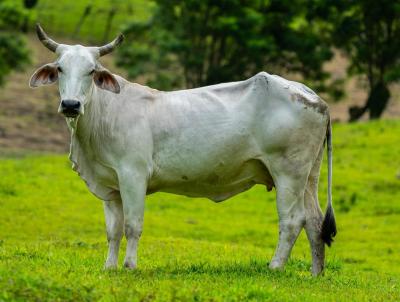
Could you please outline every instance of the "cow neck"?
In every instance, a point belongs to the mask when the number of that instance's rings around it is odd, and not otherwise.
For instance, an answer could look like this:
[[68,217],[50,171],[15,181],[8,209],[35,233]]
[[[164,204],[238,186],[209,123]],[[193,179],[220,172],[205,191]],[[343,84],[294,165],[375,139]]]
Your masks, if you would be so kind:
[[96,170],[93,163],[99,162],[99,149],[96,145],[101,141],[98,137],[100,129],[97,129],[103,108],[102,104],[103,100],[100,90],[98,93],[96,88],[92,88],[85,103],[85,114],[80,116],[75,123],[75,125],[70,125],[71,135],[71,141],[69,158],[72,163],[72,169],[77,172],[87,185],[90,191],[101,199],[105,200],[109,200],[109,192],[97,184]]
[[103,117],[105,112],[105,106],[101,91],[96,87],[98,86],[93,85],[87,97],[85,104],[85,113],[78,119],[75,131],[73,133],[79,141],[82,146],[86,144],[91,143],[100,133],[100,124],[104,121]]
[[92,158],[95,154],[92,149],[98,149],[97,144],[101,144],[101,129],[102,117],[105,109],[104,99],[101,92],[94,84],[89,93],[85,102],[85,113],[78,118],[74,123],[75,124],[68,123],[70,128],[71,135],[70,158],[78,170],[78,163],[80,167],[88,158]]

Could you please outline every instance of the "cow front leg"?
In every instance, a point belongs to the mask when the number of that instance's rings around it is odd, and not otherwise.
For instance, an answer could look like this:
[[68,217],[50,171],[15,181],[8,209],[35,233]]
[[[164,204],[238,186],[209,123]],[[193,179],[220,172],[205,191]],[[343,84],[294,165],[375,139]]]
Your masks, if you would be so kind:
[[120,179],[120,191],[122,199],[124,220],[125,236],[127,240],[126,254],[125,256],[124,265],[126,268],[133,269],[137,267],[137,254],[138,242],[142,233],[144,212],[144,203],[146,192],[145,178],[126,176]]
[[106,226],[108,245],[108,254],[107,259],[105,263],[105,268],[108,269],[117,268],[118,262],[118,258],[120,243],[123,233],[123,224],[124,220],[123,213],[123,209],[121,200],[114,201],[104,201],[104,207]]
[[279,182],[276,187],[277,191],[277,206],[279,218],[279,241],[273,258],[269,266],[272,269],[283,269],[288,259],[294,244],[301,230],[305,223],[304,196],[304,186],[303,181],[291,178],[281,177]]

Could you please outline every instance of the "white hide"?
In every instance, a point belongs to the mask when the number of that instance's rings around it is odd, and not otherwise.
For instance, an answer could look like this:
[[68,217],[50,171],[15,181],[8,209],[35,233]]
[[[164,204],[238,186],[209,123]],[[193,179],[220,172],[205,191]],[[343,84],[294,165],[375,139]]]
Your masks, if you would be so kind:
[[[140,171],[147,180],[147,193],[162,191],[196,197],[206,197],[218,202],[248,189],[257,183],[268,185],[271,189],[273,183],[268,171],[268,155],[280,152],[295,142],[299,143],[298,133],[302,134],[300,141],[307,145],[321,145],[326,130],[327,114],[321,114],[320,109],[326,111],[327,107],[315,94],[303,86],[266,73],[261,73],[245,81],[216,85],[202,88],[172,92],[161,92],[136,84],[132,84],[117,76],[122,90],[119,96],[93,86],[92,100],[88,101],[86,114],[79,118],[76,129],[72,137],[70,157],[74,164],[74,168],[87,183],[92,193],[104,200],[112,200],[119,189],[117,175],[119,169],[128,169],[137,170],[136,165],[140,163]],[[304,100],[315,105],[315,107],[304,104]],[[297,100],[301,96],[303,102]]]

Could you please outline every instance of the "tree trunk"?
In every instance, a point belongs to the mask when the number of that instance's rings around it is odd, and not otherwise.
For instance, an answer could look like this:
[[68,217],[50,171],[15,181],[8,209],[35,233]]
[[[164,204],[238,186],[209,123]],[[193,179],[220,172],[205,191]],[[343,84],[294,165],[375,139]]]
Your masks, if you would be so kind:
[[86,19],[90,14],[92,9],[92,5],[90,4],[85,7],[84,11],[75,28],[73,36],[73,37],[77,38],[76,37],[79,33],[83,24]]
[[108,43],[109,37],[110,32],[112,27],[112,23],[115,15],[117,11],[116,7],[113,7],[109,10],[107,18],[106,23],[105,29],[103,37],[103,43]]
[[353,106],[349,108],[350,120],[348,121],[352,122],[357,120],[362,117],[363,114],[367,111],[369,111],[369,117],[372,121],[372,119],[379,119],[387,106],[388,102],[390,98],[390,92],[386,84],[382,82],[379,82],[372,88],[369,95],[365,106],[361,107],[357,106]]
[[371,91],[367,104],[368,104],[370,119],[379,119],[387,106],[390,96],[390,92],[386,84],[382,82],[376,85]]

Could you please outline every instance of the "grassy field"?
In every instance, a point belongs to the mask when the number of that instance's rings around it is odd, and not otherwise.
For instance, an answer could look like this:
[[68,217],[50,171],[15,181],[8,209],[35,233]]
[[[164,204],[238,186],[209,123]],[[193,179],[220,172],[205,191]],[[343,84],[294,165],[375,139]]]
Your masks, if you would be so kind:
[[[75,39],[86,40],[93,43],[103,41],[105,29],[111,11],[114,10],[114,15],[111,22],[111,29],[109,39],[114,37],[114,35],[122,29],[128,22],[145,20],[150,17],[155,4],[148,0],[84,0],[76,1],[60,0],[56,1],[48,0],[40,0],[37,5],[33,10],[32,21],[38,21],[42,23],[45,29],[55,34]],[[82,24],[81,29],[75,37],[74,33],[80,21],[85,10],[89,6],[91,7],[91,11]]]
[[[271,272],[266,268],[277,242],[277,218],[274,192],[267,193],[263,187],[257,187],[223,203],[216,204],[204,199],[192,199],[166,194],[156,194],[148,197],[146,205],[145,227],[139,249],[139,267],[135,272],[122,269],[104,272],[102,268],[106,253],[106,242],[102,203],[88,192],[83,183],[71,169],[66,155],[20,154],[6,153],[3,149],[0,161],[0,301],[18,300],[23,301],[89,301],[93,300],[110,301],[221,301],[400,301],[400,178],[400,121],[382,121],[362,124],[334,125],[334,199],[339,233],[333,247],[327,253],[328,265],[324,276],[312,278],[309,272],[310,262],[308,243],[303,231],[297,242],[285,272]],[[326,171],[324,164],[320,195],[321,204],[325,207]]]

